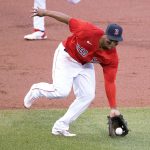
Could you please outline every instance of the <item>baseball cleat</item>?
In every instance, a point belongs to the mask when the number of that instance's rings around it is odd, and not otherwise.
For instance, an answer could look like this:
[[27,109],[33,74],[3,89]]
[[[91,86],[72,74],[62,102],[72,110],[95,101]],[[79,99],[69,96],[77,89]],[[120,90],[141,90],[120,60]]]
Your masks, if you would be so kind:
[[47,37],[45,33],[46,32],[40,31],[36,31],[31,34],[26,35],[25,34],[24,39],[29,40],[40,40],[47,39]]
[[66,130],[62,130],[58,131],[60,130],[54,130],[53,128],[52,133],[52,134],[57,136],[58,135],[64,136],[67,137],[72,137],[76,136],[76,134],[70,133],[70,132]]
[[24,107],[28,109],[29,109],[35,100],[35,98],[34,100],[31,96],[31,91],[29,91],[25,97],[24,100]]

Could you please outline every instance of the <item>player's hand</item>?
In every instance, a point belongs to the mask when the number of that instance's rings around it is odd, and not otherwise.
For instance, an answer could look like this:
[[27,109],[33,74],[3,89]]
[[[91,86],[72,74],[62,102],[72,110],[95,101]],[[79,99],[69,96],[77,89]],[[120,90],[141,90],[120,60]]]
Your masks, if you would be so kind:
[[46,10],[44,9],[37,8],[33,8],[31,17],[33,17],[37,16],[41,17],[45,16],[46,12]]
[[110,117],[113,117],[121,115],[120,114],[119,110],[115,109],[111,109],[110,113]]

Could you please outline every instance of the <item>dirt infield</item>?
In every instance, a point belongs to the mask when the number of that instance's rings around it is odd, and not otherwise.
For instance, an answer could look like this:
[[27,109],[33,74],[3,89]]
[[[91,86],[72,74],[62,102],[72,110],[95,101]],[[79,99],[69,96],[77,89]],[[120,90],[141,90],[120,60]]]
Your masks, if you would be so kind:
[[[150,107],[150,37],[150,23],[149,0],[128,0],[124,1],[116,0],[107,0],[109,1],[101,0],[83,0],[77,5],[71,5],[65,0],[54,0],[56,1],[47,0],[47,8],[49,9],[61,11],[75,17],[85,19],[104,29],[109,22],[116,22],[123,26],[124,30],[124,41],[118,48],[118,53],[120,58],[120,62],[117,79],[117,100],[120,107]],[[0,109],[15,108],[23,108],[23,99],[26,93],[32,84],[43,81],[48,82],[52,82],[51,74],[52,62],[54,51],[61,40],[65,39],[66,36],[70,34],[67,26],[50,18],[46,18],[46,31],[49,39],[42,41],[25,41],[23,38],[24,35],[32,31],[32,20],[30,17],[30,10],[33,5],[33,0],[1,0],[0,11],[0,16],[1,20],[0,27]],[[104,84],[102,70],[100,66],[95,64],[97,85],[96,86],[96,97],[90,107],[103,107],[108,106],[103,84]],[[53,100],[41,99],[33,105],[33,108],[60,108],[67,107],[72,101],[74,96],[72,91],[67,99],[57,100]]]

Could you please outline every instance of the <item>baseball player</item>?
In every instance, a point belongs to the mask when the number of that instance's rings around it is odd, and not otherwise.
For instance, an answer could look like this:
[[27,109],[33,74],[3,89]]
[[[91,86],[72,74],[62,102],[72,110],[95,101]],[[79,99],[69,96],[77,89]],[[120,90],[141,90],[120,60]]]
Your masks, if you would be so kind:
[[116,47],[119,43],[119,42],[123,40],[122,35],[123,28],[116,24],[109,24],[105,32],[101,29],[90,23],[80,19],[73,18],[67,15],[60,12],[55,11],[51,11],[40,9],[34,9],[33,13],[33,17],[37,16],[41,17],[46,16],[53,18],[68,25],[70,32],[73,34],[60,43],[54,54],[52,75],[53,79],[53,83],[51,84],[43,82],[31,85],[31,88],[27,94],[24,99],[24,105],[26,108],[30,108],[34,101],[38,98],[45,97],[49,99],[63,98],[68,96],[73,86],[73,90],[76,97],[75,99],[68,109],[64,116],[57,120],[54,125],[52,129],[52,134],[56,135],[71,136],[75,136],[77,135],[69,132],[69,128],[70,124],[78,118],[88,107],[94,98],[95,96],[95,76],[94,67],[93,63],[98,63],[103,69],[104,78],[105,82],[105,87],[108,100],[110,107],[110,112],[109,116],[112,117],[120,115],[119,111],[116,104],[116,89],[115,82],[118,65],[118,57]]
[[[30,34],[25,35],[24,38],[24,39],[29,40],[38,40],[47,39],[47,36],[45,32],[45,24],[44,17],[39,17],[37,16],[33,18],[33,24],[34,32]],[[37,9],[37,8],[46,9],[46,0],[34,0],[34,8]],[[79,3],[81,1],[79,0],[68,0],[68,2],[75,4]]]

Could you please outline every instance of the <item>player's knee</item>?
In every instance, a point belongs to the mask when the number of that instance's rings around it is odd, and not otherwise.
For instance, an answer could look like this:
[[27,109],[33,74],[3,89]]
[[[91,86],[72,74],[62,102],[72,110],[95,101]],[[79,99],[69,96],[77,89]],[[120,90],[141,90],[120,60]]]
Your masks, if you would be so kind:
[[57,98],[64,98],[68,96],[70,92],[70,90],[68,90],[65,88],[61,89],[63,88],[58,88],[56,89],[57,91]]
[[89,102],[87,103],[91,103],[95,97],[95,93],[93,92],[90,92],[86,93],[84,96],[83,94],[83,99],[87,101]]

